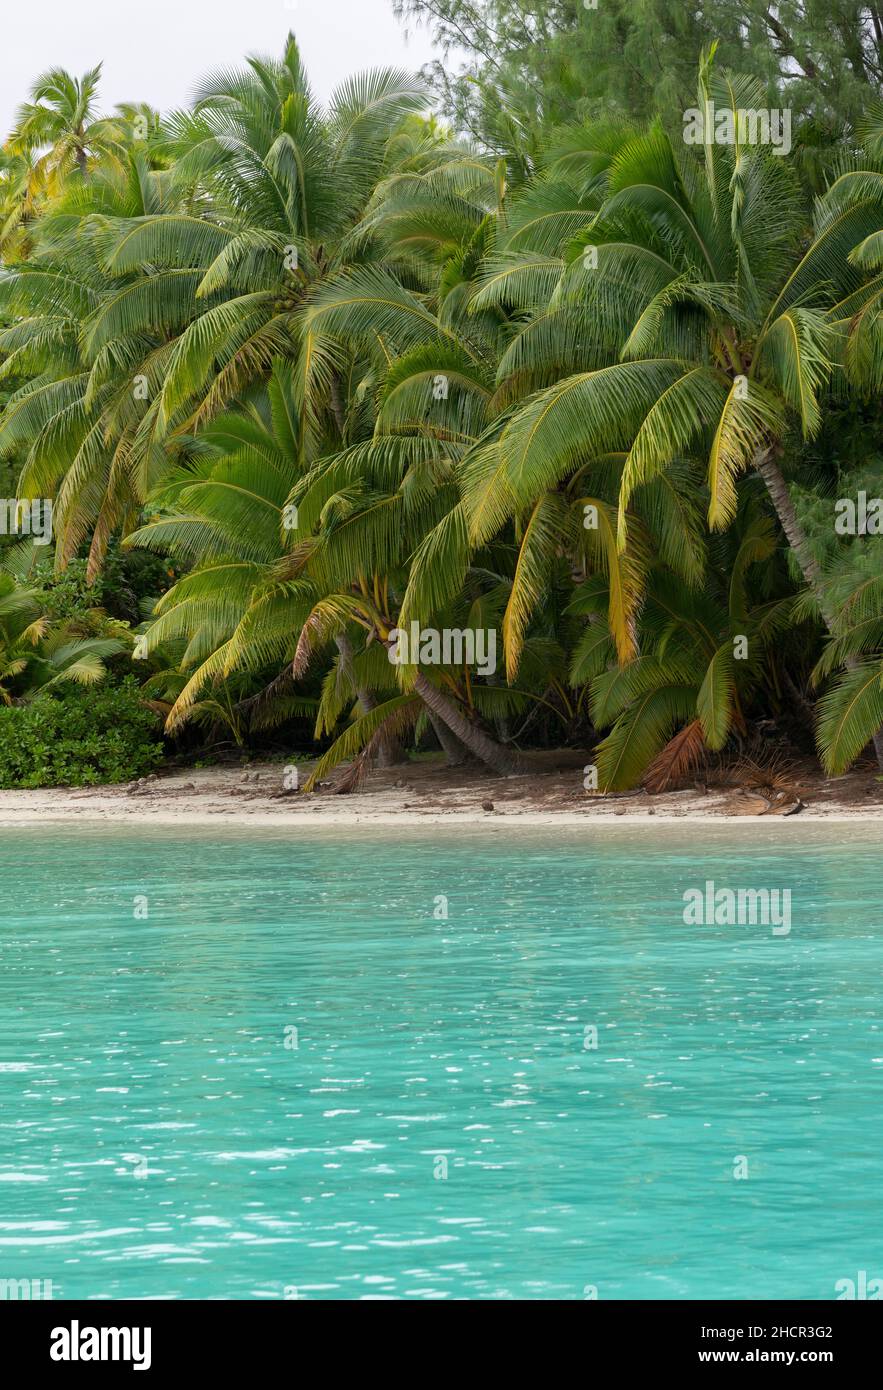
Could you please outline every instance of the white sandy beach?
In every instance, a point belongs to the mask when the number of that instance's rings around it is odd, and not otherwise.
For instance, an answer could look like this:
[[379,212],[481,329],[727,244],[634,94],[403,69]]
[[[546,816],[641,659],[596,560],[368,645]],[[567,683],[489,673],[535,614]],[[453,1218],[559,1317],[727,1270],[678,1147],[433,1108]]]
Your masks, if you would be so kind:
[[[427,760],[371,773],[357,792],[339,796],[329,784],[310,794],[284,790],[284,764],[278,761],[162,772],[135,785],[91,788],[0,791],[0,824],[7,826],[52,822],[146,823],[173,826],[225,823],[254,827],[375,825],[379,826],[458,825],[506,821],[524,827],[644,824],[648,821],[705,824],[736,820],[749,823],[768,822],[771,817],[797,825],[812,821],[883,822],[883,785],[870,767],[827,781],[811,771],[795,782],[795,795],[802,804],[796,815],[790,797],[771,807],[761,797],[739,788],[710,786],[651,795],[643,791],[609,796],[587,794],[582,784],[583,754],[571,752],[530,756],[537,769],[526,776],[499,779],[477,768],[451,770]],[[299,769],[302,783],[310,767]]]

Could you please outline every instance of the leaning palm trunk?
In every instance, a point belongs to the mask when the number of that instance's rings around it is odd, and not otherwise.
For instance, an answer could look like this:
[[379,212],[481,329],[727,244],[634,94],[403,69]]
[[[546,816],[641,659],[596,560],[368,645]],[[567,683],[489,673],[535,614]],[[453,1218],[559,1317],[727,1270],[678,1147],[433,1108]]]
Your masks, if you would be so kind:
[[[353,654],[351,642],[346,634],[342,633],[336,637],[335,642],[339,652],[344,673],[351,682],[355,691],[363,713],[369,713],[376,707],[377,701],[372,691],[365,687],[361,687],[356,684],[352,664]],[[382,737],[377,755],[377,765],[383,769],[405,762],[407,758],[407,753],[400,740],[395,734],[389,733]]]
[[471,753],[443,720],[430,711],[427,711],[429,720],[438,741],[446,757],[446,766],[451,767],[461,766],[470,759]]
[[506,749],[461,714],[454,703],[418,671],[415,678],[414,688],[424,702],[430,715],[435,715],[475,757],[487,764],[501,775],[511,775],[526,772],[524,760],[513,750]]
[[[794,553],[807,584],[816,596],[822,617],[829,632],[834,633],[835,615],[824,595],[823,578],[821,568],[813,555],[806,535],[800,523],[784,478],[776,460],[775,451],[769,450],[756,459],[756,467],[764,482],[790,546]],[[883,770],[883,727],[873,735],[873,743],[879,767]],[[854,669],[858,664],[854,658],[848,658],[846,664],[849,669]]]

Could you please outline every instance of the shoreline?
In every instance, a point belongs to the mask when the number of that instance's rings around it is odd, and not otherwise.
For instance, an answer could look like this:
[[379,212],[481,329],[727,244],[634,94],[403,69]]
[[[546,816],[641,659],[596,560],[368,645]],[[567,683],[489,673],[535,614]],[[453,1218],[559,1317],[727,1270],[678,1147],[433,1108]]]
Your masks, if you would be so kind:
[[[810,764],[795,768],[784,790],[760,792],[754,786],[696,784],[651,795],[643,790],[606,795],[587,792],[583,785],[584,754],[570,749],[531,754],[531,770],[524,775],[502,779],[475,765],[448,769],[440,758],[425,758],[371,773],[356,791],[338,795],[335,781],[324,782],[311,794],[286,789],[295,764],[269,761],[162,770],[134,783],[114,786],[0,791],[0,827],[76,823],[185,827],[230,826],[262,828],[421,827],[499,825],[528,828],[671,825],[708,826],[758,825],[785,819],[797,824],[883,825],[883,784],[870,766],[829,781]],[[297,765],[297,776],[302,786],[312,765]]]
[[[454,815],[428,813],[415,818],[405,813],[376,813],[303,814],[296,816],[268,813],[176,811],[154,812],[143,811],[121,816],[97,812],[86,813],[72,812],[9,814],[0,809],[0,828],[9,829],[46,825],[156,826],[177,828],[230,826],[246,829],[275,828],[295,828],[309,831],[324,828],[342,828],[367,825],[405,829],[477,826],[501,828],[505,826],[539,829],[591,827],[616,830],[624,827],[647,826],[647,814],[627,813],[620,816],[562,813],[526,813],[508,816],[491,813]],[[750,826],[767,825],[783,818],[758,815],[746,815],[730,818],[684,814],[657,814],[656,821],[659,826],[701,826],[707,829],[732,829],[735,824]],[[844,812],[813,817],[802,817],[799,826],[883,826],[883,813],[861,814]]]

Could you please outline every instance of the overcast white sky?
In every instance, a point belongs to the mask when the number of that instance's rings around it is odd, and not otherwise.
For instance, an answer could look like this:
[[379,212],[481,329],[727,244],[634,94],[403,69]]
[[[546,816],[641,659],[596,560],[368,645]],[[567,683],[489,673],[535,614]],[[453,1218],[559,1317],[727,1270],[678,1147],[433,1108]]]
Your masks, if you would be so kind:
[[0,28],[0,133],[7,134],[15,111],[36,76],[51,66],[63,66],[78,76],[101,59],[104,64],[100,106],[109,111],[118,100],[146,101],[163,110],[186,104],[198,79],[209,70],[238,64],[247,53],[280,54],[288,29],[295,31],[316,95],[325,99],[339,82],[354,72],[373,66],[398,66],[416,70],[433,55],[426,30],[416,30],[407,42],[388,0],[148,0],[39,0],[30,4],[4,5]]

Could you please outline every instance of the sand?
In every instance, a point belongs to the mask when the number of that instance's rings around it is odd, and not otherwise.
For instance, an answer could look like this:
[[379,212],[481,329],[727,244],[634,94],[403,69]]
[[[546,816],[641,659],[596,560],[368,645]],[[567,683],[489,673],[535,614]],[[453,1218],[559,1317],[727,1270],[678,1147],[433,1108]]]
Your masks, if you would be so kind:
[[[90,788],[0,791],[0,825],[90,821],[178,826],[229,823],[248,826],[455,825],[506,820],[514,826],[628,825],[648,821],[708,824],[734,818],[751,823],[781,820],[788,826],[811,821],[883,821],[883,783],[870,763],[840,778],[825,779],[812,761],[799,765],[786,795],[772,807],[762,797],[733,786],[697,785],[652,796],[643,791],[607,796],[588,793],[583,786],[584,753],[569,750],[527,755],[532,769],[525,777],[499,778],[482,768],[447,769],[439,757],[424,757],[393,769],[372,771],[357,792],[341,796],[333,791],[338,773],[311,795],[286,788],[286,764],[282,761],[257,761],[194,769],[165,770],[139,784]],[[298,768],[301,785],[312,765],[303,762]],[[798,801],[803,805],[796,815],[792,809]]]

